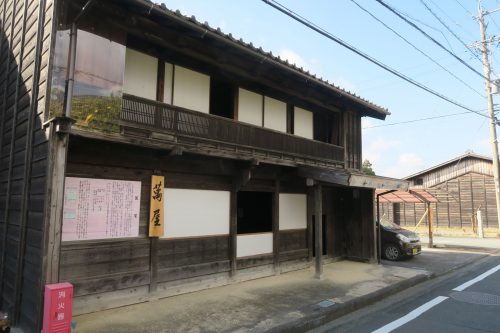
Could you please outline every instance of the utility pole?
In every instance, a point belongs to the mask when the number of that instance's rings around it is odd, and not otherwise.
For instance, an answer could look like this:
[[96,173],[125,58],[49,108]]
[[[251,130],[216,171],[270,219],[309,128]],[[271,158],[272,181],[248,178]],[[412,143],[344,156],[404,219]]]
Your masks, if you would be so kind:
[[494,181],[498,224],[500,229],[500,190],[499,163],[498,146],[496,128],[496,122],[493,107],[493,102],[492,98],[490,77],[491,71],[488,52],[489,52],[487,45],[484,19],[484,15],[487,15],[493,12],[484,12],[481,5],[481,0],[478,0],[478,9],[479,13],[478,18],[480,28],[481,40],[481,51],[483,55],[483,64],[484,76],[486,77],[485,86],[488,108],[491,147],[492,151]]

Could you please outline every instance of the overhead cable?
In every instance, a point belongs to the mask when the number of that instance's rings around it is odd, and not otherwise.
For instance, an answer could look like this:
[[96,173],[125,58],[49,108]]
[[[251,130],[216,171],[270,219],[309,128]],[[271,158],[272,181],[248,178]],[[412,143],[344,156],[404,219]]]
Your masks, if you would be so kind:
[[350,0],[363,11],[369,15],[378,22],[395,34],[416,50],[442,69],[452,76],[467,87],[483,98],[487,98],[483,94],[479,92],[471,86],[442,65],[416,46],[411,42],[403,36],[389,26],[358,3],[354,0]]
[[488,81],[491,81],[481,73],[468,64],[462,59],[444,46],[438,41],[428,34],[423,30],[415,24],[404,17],[396,10],[392,7],[381,0],[374,0],[376,1],[408,24],[417,30],[446,52],[453,56],[457,60],[476,74]]
[[433,17],[439,21],[456,39],[468,50],[473,54],[476,59],[480,61],[481,65],[482,64],[482,60],[481,59],[476,53],[471,50],[470,49],[464,41],[450,28],[444,22],[427,4],[424,0],[420,0],[420,1],[427,11],[429,11]]
[[413,85],[418,87],[437,97],[463,109],[475,113],[484,117],[489,117],[481,113],[459,103],[439,93],[409,77],[403,74],[365,53],[325,30],[286,7],[275,0],[262,0],[262,1],[298,22],[346,48],[383,69]]
[[472,113],[469,111],[466,112],[456,113],[445,115],[431,117],[415,119],[406,121],[377,125],[364,127],[361,129],[368,129],[382,127],[393,126],[397,125],[406,124],[424,121],[437,119],[455,116],[467,114],[468,114]]

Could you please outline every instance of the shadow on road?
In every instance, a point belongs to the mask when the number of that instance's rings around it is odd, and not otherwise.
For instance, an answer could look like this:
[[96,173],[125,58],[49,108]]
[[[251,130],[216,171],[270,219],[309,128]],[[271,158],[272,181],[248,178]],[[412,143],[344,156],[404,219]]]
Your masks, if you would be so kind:
[[423,248],[421,254],[412,258],[407,258],[397,261],[392,261],[382,260],[382,265],[394,266],[424,270],[430,273],[439,274],[452,270],[485,257],[493,254],[499,250],[492,249],[452,249],[448,248],[444,249],[429,249]]

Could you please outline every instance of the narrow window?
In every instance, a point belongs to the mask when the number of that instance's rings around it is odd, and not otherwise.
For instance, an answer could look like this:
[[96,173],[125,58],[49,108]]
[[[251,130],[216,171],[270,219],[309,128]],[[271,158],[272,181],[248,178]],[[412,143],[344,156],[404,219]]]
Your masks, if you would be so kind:
[[235,97],[235,89],[233,85],[229,83],[212,78],[210,84],[210,114],[211,114],[231,119],[234,119]]

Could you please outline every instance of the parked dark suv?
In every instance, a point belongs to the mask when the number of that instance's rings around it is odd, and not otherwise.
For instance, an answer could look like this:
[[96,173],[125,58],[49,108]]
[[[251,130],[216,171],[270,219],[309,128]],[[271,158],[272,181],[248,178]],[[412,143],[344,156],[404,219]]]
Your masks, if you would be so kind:
[[421,253],[421,245],[419,236],[413,232],[402,228],[398,225],[390,221],[382,220],[381,223],[381,236],[382,256],[389,260],[397,260],[406,257],[411,257]]

